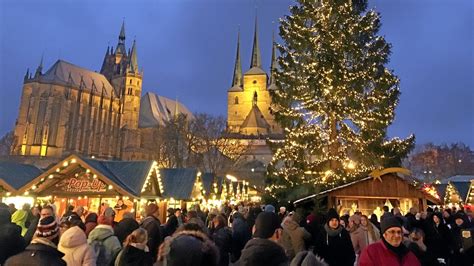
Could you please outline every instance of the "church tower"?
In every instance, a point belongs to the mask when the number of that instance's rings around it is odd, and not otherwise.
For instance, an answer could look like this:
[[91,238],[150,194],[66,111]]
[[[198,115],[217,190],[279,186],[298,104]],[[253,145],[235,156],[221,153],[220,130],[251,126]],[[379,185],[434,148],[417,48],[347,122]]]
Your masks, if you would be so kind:
[[276,123],[270,109],[271,99],[269,89],[267,88],[268,80],[266,72],[262,69],[260,48],[259,48],[257,19],[256,17],[255,24],[251,62],[249,70],[242,75],[242,71],[240,57],[240,31],[238,35],[236,60],[234,70],[234,75],[232,83],[232,87],[228,90],[228,119],[227,124],[229,133],[236,133],[246,135],[266,135],[270,134],[281,133],[281,129]]
[[115,50],[107,48],[102,67],[101,72],[110,82],[115,89],[115,93],[119,96],[121,104],[121,119],[120,126],[121,128],[125,127],[129,129],[136,129],[138,128],[141,93],[142,89],[142,81],[143,73],[139,71],[137,59],[137,47],[135,39],[133,42],[132,49],[127,53],[125,45],[125,40],[126,40],[124,23],[122,23],[117,45]]

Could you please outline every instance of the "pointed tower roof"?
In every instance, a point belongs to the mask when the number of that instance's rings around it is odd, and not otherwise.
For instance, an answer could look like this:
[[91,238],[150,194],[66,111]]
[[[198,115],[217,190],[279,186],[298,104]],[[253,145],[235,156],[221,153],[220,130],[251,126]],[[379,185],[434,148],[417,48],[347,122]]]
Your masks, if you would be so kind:
[[273,90],[277,89],[275,82],[275,75],[277,67],[276,47],[276,46],[274,33],[273,31],[272,38],[272,54],[270,70],[270,78],[268,90]]
[[125,24],[124,20],[121,27],[120,35],[119,33],[119,40],[116,49],[115,54],[119,54],[126,55],[125,40],[126,39],[125,34]]
[[256,67],[261,68],[261,58],[259,46],[258,41],[258,34],[257,19],[257,15],[255,18],[255,25],[254,36],[252,52],[251,64],[250,68]]
[[133,43],[129,64],[129,70],[134,73],[137,73],[138,71],[137,55],[136,48],[136,40],[134,40]]
[[100,73],[103,73],[105,70],[107,66],[107,60],[109,56],[110,52],[110,48],[108,45],[107,48],[104,58],[103,63],[101,68]]
[[257,130],[258,132],[263,133],[267,133],[270,127],[266,120],[265,119],[261,111],[255,103],[252,108],[243,123],[241,127],[241,128],[245,130],[246,128],[248,129],[252,128]]
[[234,69],[234,73],[233,77],[232,86],[230,90],[228,91],[242,91],[242,69],[240,55],[240,28],[238,31],[237,45],[236,58]]
[[42,54],[40,62],[37,68],[35,73],[35,77],[42,75],[43,63],[43,57],[44,57]]

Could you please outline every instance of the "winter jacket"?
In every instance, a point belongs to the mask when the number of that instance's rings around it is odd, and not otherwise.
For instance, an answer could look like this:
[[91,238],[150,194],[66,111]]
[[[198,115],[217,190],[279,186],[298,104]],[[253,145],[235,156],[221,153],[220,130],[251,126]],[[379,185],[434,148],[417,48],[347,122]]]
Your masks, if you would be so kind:
[[154,261],[153,260],[151,254],[142,249],[140,249],[131,245],[127,245],[119,254],[115,263],[116,266],[152,266]]
[[354,250],[349,233],[345,229],[340,226],[335,230],[331,229],[326,223],[323,230],[322,229],[320,233],[315,244],[314,253],[319,256],[323,258],[329,265],[346,266],[353,266],[355,259],[355,254]]
[[309,240],[311,237],[310,233],[308,232],[290,217],[286,217],[281,225],[283,229],[283,232],[279,242],[283,247],[287,255],[290,260],[299,252],[305,250],[305,240]]
[[65,254],[63,260],[67,261],[68,266],[79,266],[83,265],[88,266],[92,266],[96,265],[96,256],[93,250],[87,243],[87,239],[85,234],[83,230],[77,226],[73,226],[65,231],[61,237],[58,246],[58,250]]
[[28,228],[27,228],[25,224],[27,219],[28,213],[25,211],[20,209],[20,210],[15,211],[15,213],[13,213],[11,218],[11,222],[16,224],[21,227],[21,234],[23,237],[26,233]]
[[227,266],[229,263],[229,253],[231,252],[232,238],[232,233],[228,227],[226,227],[222,226],[222,227],[215,228],[213,232],[212,233],[212,239],[216,245],[219,251],[219,260],[218,265],[221,266]]
[[449,229],[446,225],[441,223],[439,225],[435,225],[432,221],[428,227],[427,225],[427,230],[425,233],[425,237],[424,241],[427,247],[427,253],[430,257],[437,258],[448,258],[449,254],[449,246],[450,234]]
[[87,242],[91,245],[97,257],[96,260],[98,266],[107,265],[114,261],[121,248],[121,245],[118,239],[114,234],[113,228],[108,225],[104,225],[100,224],[90,232]]
[[148,234],[148,240],[147,244],[149,249],[150,249],[150,253],[153,259],[153,261],[156,261],[159,247],[162,242],[163,237],[161,233],[160,222],[160,220],[154,216],[148,216],[141,222],[140,226],[146,230]]
[[56,249],[56,246],[52,242],[47,239],[43,238],[37,238],[33,239],[30,245],[26,247],[25,251],[22,252],[10,258],[5,262],[4,266],[23,266],[27,265],[44,266],[67,266],[66,262],[61,258],[65,255]]
[[129,234],[133,232],[134,230],[139,228],[139,224],[138,223],[135,219],[131,218],[125,218],[118,222],[117,224],[114,228],[114,233],[117,237],[120,243],[123,243]]
[[351,229],[349,232],[351,240],[354,250],[355,254],[360,254],[363,249],[368,245],[368,235],[362,228],[358,227],[355,229]]
[[231,262],[234,262],[240,259],[242,249],[244,248],[246,244],[252,237],[252,235],[247,223],[246,222],[243,218],[242,216],[240,217],[234,217],[234,219],[232,225],[232,245],[231,258]]
[[4,208],[0,210],[0,266],[4,263],[6,259],[14,255],[15,255],[24,250],[25,246],[24,240],[21,234],[21,228],[17,225],[10,222],[11,215],[8,209]]
[[474,258],[473,258],[468,254],[472,251],[466,252],[463,248],[463,242],[462,231],[466,228],[464,224],[460,226],[454,224],[452,229],[451,230],[451,235],[450,246],[452,252],[451,261],[451,265],[463,266],[466,265],[473,265],[474,261]]
[[363,250],[359,259],[359,266],[377,266],[381,265],[388,266],[419,266],[421,265],[417,258],[411,251],[407,250],[401,261],[399,259],[397,255],[392,251],[388,249],[382,240],[377,242],[370,245],[365,249]]
[[283,249],[280,245],[269,239],[254,238],[247,242],[247,243],[242,251],[242,253],[237,265],[244,266],[285,266],[290,264]]
[[34,217],[31,222],[29,226],[25,235],[24,234],[25,245],[29,245],[36,231],[39,220],[39,217]]
[[201,218],[197,217],[193,217],[191,218],[186,222],[189,224],[197,224],[201,229],[202,227],[203,232],[207,234],[208,234],[208,229],[205,225]]

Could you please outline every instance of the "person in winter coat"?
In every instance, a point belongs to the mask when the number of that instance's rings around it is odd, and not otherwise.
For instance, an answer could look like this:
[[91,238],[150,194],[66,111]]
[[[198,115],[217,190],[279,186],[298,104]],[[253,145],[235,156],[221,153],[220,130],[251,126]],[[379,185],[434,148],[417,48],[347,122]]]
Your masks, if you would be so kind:
[[409,237],[404,239],[402,243],[416,256],[419,261],[421,265],[438,265],[438,261],[435,258],[432,260],[428,257],[426,244],[425,246],[424,241],[425,234],[422,230],[418,228],[414,228],[409,235]]
[[23,237],[26,233],[28,229],[25,224],[29,213],[22,209],[18,209],[12,214],[11,221],[21,227],[21,234]]
[[11,222],[11,214],[8,208],[0,208],[0,265],[3,265],[6,259],[23,251],[25,247],[25,243],[23,238],[21,235],[21,228],[17,225]]
[[65,254],[64,255],[63,260],[65,260],[68,266],[96,266],[96,256],[94,252],[91,247],[87,243],[87,238],[85,233],[79,226],[73,226],[68,229],[61,235],[58,247],[58,250]]
[[97,222],[98,216],[96,213],[90,213],[86,216],[85,221],[85,225],[86,229],[85,232],[87,237],[88,237],[90,232],[97,226]]
[[463,241],[462,232],[466,227],[463,215],[459,212],[453,215],[454,224],[451,230],[451,249],[452,253],[451,260],[451,265],[463,266],[468,265],[472,266],[474,258],[470,258],[467,254],[463,247]]
[[146,218],[141,222],[140,227],[144,228],[147,232],[148,238],[148,246],[150,250],[150,254],[155,262],[157,258],[158,249],[162,241],[163,237],[160,230],[160,226],[161,222],[158,218],[159,216],[159,207],[154,203],[150,203],[146,208]]
[[118,239],[114,234],[112,226],[113,222],[113,218],[110,216],[107,217],[101,214],[98,219],[98,225],[90,233],[87,241],[94,251],[97,257],[96,260],[98,266],[103,266],[111,264],[115,259],[121,248],[121,244]]
[[349,232],[350,236],[356,256],[356,261],[360,254],[363,249],[368,245],[368,240],[362,229],[360,227],[360,216],[358,215],[352,215],[349,219],[349,224],[347,228]]
[[320,233],[316,241],[314,249],[314,253],[320,256],[330,265],[345,266],[354,265],[355,259],[355,254],[349,232],[339,225],[339,216],[335,209],[329,209],[327,216],[327,221]]
[[382,240],[372,244],[362,251],[359,261],[359,266],[377,266],[381,265],[388,266],[420,266],[420,263],[416,257],[402,242],[403,235],[402,226],[399,220],[395,217],[387,217],[381,221]]
[[283,247],[287,256],[291,260],[300,251],[306,250],[305,241],[311,240],[311,234],[304,228],[299,225],[301,217],[298,213],[295,213],[283,219],[281,226],[283,230],[282,235],[279,242]]
[[176,215],[175,214],[175,209],[171,208],[170,208],[166,211],[168,211],[168,219],[165,226],[165,231],[166,229],[165,236],[162,237],[171,236],[176,230],[179,226],[178,219]]
[[362,215],[360,219],[361,220],[360,224],[360,228],[361,228],[367,240],[367,245],[377,242],[380,238],[380,232],[378,228],[373,224],[371,223],[366,215]]
[[115,266],[152,266],[154,262],[147,245],[148,238],[147,231],[142,228],[138,228],[128,235],[124,243],[124,248],[120,252],[117,257],[115,261]]
[[248,241],[252,238],[252,234],[250,229],[249,229],[248,225],[243,216],[240,212],[234,214],[232,226],[232,241],[231,262],[233,263],[239,260],[242,250],[245,246]]
[[197,211],[191,210],[187,213],[187,218],[188,218],[187,222],[188,224],[191,223],[197,224],[199,226],[203,229],[203,232],[207,232],[207,228],[205,225],[204,220],[203,222],[201,218],[199,218]]
[[49,266],[65,266],[68,264],[61,258],[65,255],[57,249],[57,244],[59,240],[59,228],[54,217],[48,216],[41,219],[40,220],[34,237],[30,245],[28,245],[24,251],[16,255],[11,257],[5,262],[4,266],[22,266],[26,265]]
[[158,265],[175,266],[216,266],[218,262],[218,251],[215,245],[204,233],[197,231],[188,231],[183,231],[177,232],[171,237],[166,239],[162,246],[160,248],[158,259]]
[[247,242],[243,250],[237,265],[248,266],[279,266],[288,265],[288,259],[283,248],[277,243],[281,236],[281,229],[279,225],[279,220],[277,214],[270,212],[260,212],[255,221],[255,225],[253,228],[253,236],[254,238]]
[[444,220],[440,212],[435,212],[429,221],[427,221],[425,242],[427,247],[427,251],[428,257],[435,259],[439,258],[443,259],[447,262],[449,255],[449,247],[450,235],[449,228],[444,224]]
[[131,218],[123,218],[122,220],[118,222],[116,226],[114,228],[114,233],[117,237],[120,243],[123,243],[127,237],[129,235],[135,230],[139,228],[139,224],[138,223],[135,219]]
[[227,222],[223,215],[219,215],[213,218],[213,226],[210,232],[211,238],[217,246],[220,255],[218,265],[221,266],[227,266],[229,263],[229,253],[231,252],[232,238],[232,234],[231,230],[227,226]]

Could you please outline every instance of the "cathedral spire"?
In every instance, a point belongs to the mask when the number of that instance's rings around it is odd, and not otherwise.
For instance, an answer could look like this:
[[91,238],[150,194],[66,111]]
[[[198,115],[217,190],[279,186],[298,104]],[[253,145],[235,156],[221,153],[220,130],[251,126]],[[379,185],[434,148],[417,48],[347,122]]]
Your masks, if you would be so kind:
[[40,62],[36,70],[35,77],[37,77],[41,75],[42,75],[43,63],[43,57],[44,57],[42,54]]
[[126,39],[125,34],[125,22],[123,21],[120,32],[118,40],[118,42],[115,53],[116,54],[126,55],[125,40]]
[[103,63],[101,68],[100,73],[104,73],[106,69],[109,55],[110,53],[110,48],[108,45],[107,48],[104,58]]
[[275,82],[275,74],[277,66],[276,47],[274,32],[273,31],[272,38],[272,54],[270,70],[270,84],[274,84]]
[[240,55],[240,27],[238,31],[237,46],[236,59],[235,63],[233,80],[232,83],[232,88],[233,86],[237,86],[241,87],[242,85],[242,71]]
[[130,72],[137,73],[138,73],[137,53],[136,48],[136,40],[134,40],[133,43],[132,49],[130,55],[129,68]]
[[29,72],[29,68],[28,67],[26,73],[24,77],[24,81],[27,81],[29,78],[29,74],[30,76]]
[[250,68],[256,67],[261,68],[261,60],[260,51],[258,43],[258,35],[257,18],[257,14],[255,17],[255,25],[254,36],[252,53],[251,64]]

